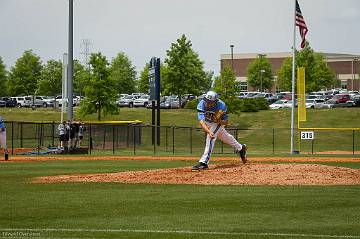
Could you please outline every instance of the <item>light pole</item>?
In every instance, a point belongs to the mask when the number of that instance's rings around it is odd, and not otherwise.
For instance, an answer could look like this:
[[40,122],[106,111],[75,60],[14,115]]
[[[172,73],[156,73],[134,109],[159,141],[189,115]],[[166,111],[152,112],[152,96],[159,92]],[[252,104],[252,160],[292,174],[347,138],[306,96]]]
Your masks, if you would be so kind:
[[231,61],[232,69],[234,72],[234,68],[233,55],[233,51],[234,45],[232,44],[230,45],[231,51]]
[[260,72],[260,92],[262,92],[262,78],[264,72],[265,74],[265,70],[261,69]]
[[352,91],[354,91],[354,83],[355,75],[354,62],[359,60],[357,58],[353,58],[352,63]]

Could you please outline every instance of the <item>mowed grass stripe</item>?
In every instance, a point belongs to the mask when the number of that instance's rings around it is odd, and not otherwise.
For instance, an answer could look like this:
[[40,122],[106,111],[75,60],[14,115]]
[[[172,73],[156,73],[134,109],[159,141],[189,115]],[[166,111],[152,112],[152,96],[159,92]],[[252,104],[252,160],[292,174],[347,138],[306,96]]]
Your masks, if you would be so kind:
[[61,232],[101,232],[106,233],[113,232],[120,233],[124,232],[135,233],[148,233],[171,234],[191,234],[214,235],[247,236],[251,236],[288,237],[294,237],[317,238],[360,238],[360,235],[337,235],[307,234],[287,233],[283,233],[279,232],[279,233],[254,232],[250,233],[246,232],[228,232],[206,231],[197,231],[169,230],[171,231],[165,230],[158,230],[136,229],[92,229],[70,228],[41,228],[37,229],[33,228],[17,228],[15,229],[0,229],[0,232]]
[[[92,173],[111,171],[124,171],[186,166],[189,162],[175,161],[148,162],[134,161],[87,161],[63,162],[51,162],[2,164],[0,168],[0,194],[2,203],[0,205],[0,228],[66,228],[70,226],[75,228],[117,228],[154,229],[154,231],[174,231],[244,233],[280,233],[303,235],[360,235],[360,223],[358,219],[360,210],[360,186],[240,186],[161,185],[146,184],[92,183],[34,184],[29,183],[32,178],[38,176],[77,173]],[[281,236],[249,235],[225,235],[145,233],[137,232],[122,232],[120,238],[174,238],[276,238]],[[104,238],[103,233],[77,232],[64,233],[69,237],[88,238]],[[299,235],[291,238],[304,238]],[[58,231],[54,237],[59,236]]]

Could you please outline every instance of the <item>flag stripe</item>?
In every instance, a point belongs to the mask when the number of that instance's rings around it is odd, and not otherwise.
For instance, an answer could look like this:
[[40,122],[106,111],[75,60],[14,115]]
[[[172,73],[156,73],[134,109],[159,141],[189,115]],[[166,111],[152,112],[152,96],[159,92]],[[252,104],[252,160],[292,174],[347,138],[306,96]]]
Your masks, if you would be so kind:
[[299,32],[302,39],[301,46],[301,48],[303,48],[305,47],[306,35],[308,31],[308,29],[304,19],[299,5],[297,0],[296,1],[296,5],[295,22],[296,26],[300,27],[299,28]]

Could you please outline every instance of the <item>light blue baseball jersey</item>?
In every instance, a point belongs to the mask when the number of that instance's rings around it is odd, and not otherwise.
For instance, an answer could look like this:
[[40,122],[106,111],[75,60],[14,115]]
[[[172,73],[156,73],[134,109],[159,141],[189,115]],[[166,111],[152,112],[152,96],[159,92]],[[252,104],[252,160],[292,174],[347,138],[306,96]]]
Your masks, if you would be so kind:
[[6,127],[2,118],[0,116],[0,129],[2,129],[6,128]]
[[204,100],[202,100],[198,103],[197,107],[198,115],[198,120],[201,121],[205,121],[209,123],[213,123],[214,121],[214,115],[216,111],[221,110],[225,112],[221,119],[223,120],[227,120],[228,118],[228,116],[226,112],[227,111],[227,107],[223,101],[219,100],[217,102],[213,107],[207,108]]

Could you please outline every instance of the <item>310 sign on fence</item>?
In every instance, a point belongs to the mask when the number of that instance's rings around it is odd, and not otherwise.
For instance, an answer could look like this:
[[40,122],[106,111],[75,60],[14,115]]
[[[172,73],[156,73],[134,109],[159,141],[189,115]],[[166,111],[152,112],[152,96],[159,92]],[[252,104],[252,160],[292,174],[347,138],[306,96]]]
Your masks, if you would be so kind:
[[304,140],[313,140],[314,138],[314,132],[312,131],[302,131],[300,134],[301,139]]

